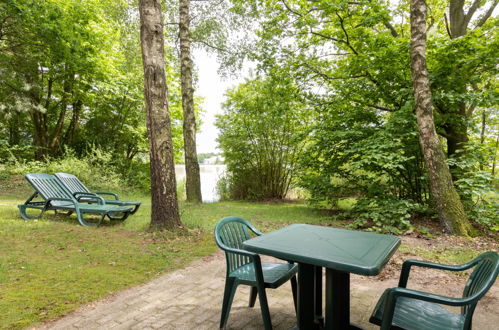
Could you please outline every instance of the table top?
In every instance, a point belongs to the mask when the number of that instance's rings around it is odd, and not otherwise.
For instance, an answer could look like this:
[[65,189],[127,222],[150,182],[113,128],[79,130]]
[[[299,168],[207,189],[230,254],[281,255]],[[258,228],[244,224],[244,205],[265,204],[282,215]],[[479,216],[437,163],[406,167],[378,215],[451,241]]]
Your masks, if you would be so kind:
[[400,239],[394,236],[320,226],[301,224],[295,224],[243,242],[243,247],[249,251],[267,255],[286,260],[309,264],[362,275],[377,275],[400,245]]

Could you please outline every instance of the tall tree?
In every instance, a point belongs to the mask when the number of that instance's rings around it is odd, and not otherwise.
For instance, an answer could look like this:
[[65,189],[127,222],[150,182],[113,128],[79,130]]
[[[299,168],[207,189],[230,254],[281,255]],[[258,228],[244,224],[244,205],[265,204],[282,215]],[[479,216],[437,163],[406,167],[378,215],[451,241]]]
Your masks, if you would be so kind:
[[149,141],[152,207],[150,229],[154,230],[161,229],[173,229],[181,226],[177,199],[171,124],[168,106],[164,49],[163,25],[160,0],[139,0],[139,9],[141,26],[140,33],[144,74],[144,93],[147,116],[147,126]]
[[455,189],[440,141],[435,129],[432,99],[426,61],[426,14],[427,8],[425,0],[411,0],[411,46],[410,51],[412,76],[416,107],[416,114],[419,131],[420,144],[430,179],[430,187],[437,206],[439,217],[442,224],[449,232],[464,235],[471,235],[472,228],[467,218],[459,196]]
[[[496,64],[496,56],[488,69],[484,64],[485,69],[478,69],[476,64],[469,65],[465,62],[455,61],[452,69],[452,73],[448,75],[448,80],[452,81],[452,89],[446,91],[450,97],[444,97],[434,103],[437,109],[443,116],[448,118],[442,126],[445,133],[442,132],[447,141],[447,153],[449,157],[458,156],[465,152],[465,147],[469,140],[469,134],[468,130],[469,122],[477,105],[477,100],[472,98],[471,100],[464,97],[453,97],[452,92],[457,92],[464,96],[469,91],[478,90],[477,77],[481,71],[493,71]],[[444,14],[445,22],[448,36],[452,39],[456,39],[467,35],[474,30],[481,28],[491,16],[499,1],[498,0],[486,1],[475,0],[469,5],[465,0],[450,0],[447,20],[447,14]],[[477,20],[472,20],[476,13],[483,12]],[[456,179],[460,177],[459,173],[454,172],[452,176]],[[475,51],[473,47],[468,46],[473,53],[481,53]],[[481,63],[487,63],[486,59],[481,59]],[[462,53],[457,56],[465,57]],[[454,46],[458,45],[457,41]],[[469,28],[473,26],[473,30]],[[465,60],[469,63],[469,59]]]
[[202,203],[200,173],[196,148],[196,121],[194,109],[194,90],[192,80],[192,76],[193,62],[191,56],[190,21],[190,16],[189,12],[190,6],[190,0],[179,0],[179,9],[180,15],[179,28],[180,50],[181,74],[182,103],[184,120],[183,123],[184,149],[186,176],[186,193],[187,201],[198,203]]

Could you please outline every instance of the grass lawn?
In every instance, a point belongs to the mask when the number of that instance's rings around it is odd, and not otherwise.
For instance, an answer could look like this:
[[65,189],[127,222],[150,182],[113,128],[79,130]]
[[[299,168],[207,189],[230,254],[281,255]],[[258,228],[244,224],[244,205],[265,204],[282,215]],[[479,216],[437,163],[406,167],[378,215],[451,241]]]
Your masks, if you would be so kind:
[[[0,179],[0,329],[19,329],[57,318],[80,306],[118,291],[147,281],[163,273],[181,268],[193,260],[212,253],[217,249],[212,237],[213,228],[217,221],[225,216],[236,215],[246,218],[262,231],[267,232],[291,223],[303,223],[341,226],[342,222],[335,222],[329,213],[308,207],[305,203],[295,202],[271,203],[229,202],[196,205],[185,203],[180,204],[182,221],[188,230],[178,233],[150,233],[146,232],[150,219],[150,196],[122,193],[121,199],[140,200],[143,204],[138,212],[122,223],[106,224],[97,228],[80,226],[75,217],[55,216],[51,210],[40,221],[25,221],[20,218],[17,205],[23,202],[32,192],[24,178]],[[450,241],[439,247],[411,246],[401,246],[400,250],[414,253],[428,260],[459,262],[468,260],[477,254],[477,250],[460,241],[457,245]]]
[[138,212],[123,223],[107,224],[97,228],[80,226],[75,217],[56,216],[52,211],[47,212],[43,219],[35,221],[25,221],[20,218],[17,205],[23,202],[32,192],[24,178],[0,180],[0,311],[0,328],[5,329],[23,328],[56,318],[80,306],[128,287],[142,283],[163,273],[181,268],[194,259],[210,254],[216,250],[212,237],[212,231],[216,222],[223,217],[231,215],[240,215],[250,220],[263,231],[268,231],[291,222],[314,223],[318,224],[327,220],[326,215],[301,203],[276,203],[272,204],[237,202],[228,202],[198,205],[184,203],[180,204],[182,220],[189,230],[182,234],[164,233],[157,234],[145,232],[150,220],[150,200],[148,196],[132,194],[123,194],[122,199],[139,200],[144,203]]

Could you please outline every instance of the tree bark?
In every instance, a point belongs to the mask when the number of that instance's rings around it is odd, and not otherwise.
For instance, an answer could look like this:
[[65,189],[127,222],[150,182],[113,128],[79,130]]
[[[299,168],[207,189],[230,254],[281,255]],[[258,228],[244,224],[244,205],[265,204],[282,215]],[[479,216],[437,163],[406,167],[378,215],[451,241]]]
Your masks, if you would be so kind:
[[[30,113],[33,123],[34,134],[33,135],[33,144],[35,147],[35,160],[42,160],[49,155],[49,130],[47,122],[47,112],[49,108],[52,95],[53,80],[48,78],[47,87],[47,93],[45,102],[44,106],[46,110],[44,113],[38,110],[35,110]],[[30,96],[34,104],[39,105],[42,101],[41,95],[33,91]],[[27,81],[31,81],[28,78]]]
[[75,133],[77,131],[80,120],[80,116],[83,105],[83,102],[78,99],[73,103],[73,107],[72,111],[73,111],[71,120],[69,125],[64,136],[64,143],[65,145],[69,145],[72,143],[74,139]]
[[411,0],[411,47],[410,51],[412,76],[416,107],[416,113],[419,132],[419,138],[426,166],[429,174],[431,191],[435,200],[440,220],[444,228],[451,233],[468,236],[472,233],[472,228],[467,218],[459,196],[454,186],[441,144],[435,128],[432,107],[432,99],[426,61],[426,14],[427,8],[425,0]]
[[491,174],[494,178],[495,174],[496,160],[497,152],[499,145],[499,134],[496,138],[496,141],[494,150],[494,154],[492,164],[492,166]]
[[467,28],[466,16],[464,12],[464,6],[465,0],[451,0],[449,6],[449,18],[450,24],[451,38],[456,38],[462,36],[466,34]]
[[198,203],[202,203],[200,173],[197,157],[196,142],[196,120],[194,110],[194,90],[192,82],[192,71],[193,65],[191,55],[190,24],[190,13],[189,15],[190,0],[179,0],[180,21],[179,26],[180,49],[181,71],[181,82],[182,96],[183,116],[184,120],[183,125],[184,149],[186,174],[186,193],[187,201]]
[[50,152],[52,156],[56,154],[59,150],[60,144],[60,140],[62,135],[64,123],[66,118],[67,108],[71,100],[73,91],[73,87],[74,73],[71,72],[67,65],[65,65],[65,69],[69,71],[69,72],[65,78],[63,85],[63,91],[64,91],[61,104],[61,108],[57,122],[55,126],[51,135],[49,144]]
[[[483,145],[485,141],[485,132],[487,124],[487,114],[485,109],[482,110],[481,119],[481,124],[480,139],[480,143],[483,147]],[[482,172],[484,168],[484,167],[482,162],[481,161],[479,167]]]
[[147,121],[147,126],[149,142],[151,181],[151,190],[152,206],[150,230],[173,229],[181,226],[177,199],[171,124],[168,106],[164,51],[163,23],[162,18],[160,0],[139,0],[140,24],[141,22],[140,32],[144,78],[144,91]]

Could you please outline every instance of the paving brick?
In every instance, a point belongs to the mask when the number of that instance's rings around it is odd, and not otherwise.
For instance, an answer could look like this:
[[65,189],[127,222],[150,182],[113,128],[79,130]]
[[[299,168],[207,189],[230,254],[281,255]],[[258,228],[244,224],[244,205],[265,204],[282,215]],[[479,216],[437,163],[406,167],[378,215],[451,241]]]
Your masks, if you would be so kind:
[[[223,254],[217,253],[209,261],[200,260],[183,269],[162,276],[147,283],[116,294],[100,302],[92,303],[57,321],[37,326],[36,330],[64,330],[97,329],[101,330],[114,329],[124,330],[145,329],[178,330],[219,329],[222,300],[225,281],[225,260]],[[351,289],[351,320],[364,329],[377,329],[374,325],[368,323],[369,316],[378,298],[385,288],[396,285],[396,279],[393,284],[385,282],[374,287],[364,277],[352,276]],[[238,286],[228,320],[227,329],[242,330],[261,330],[263,325],[258,298],[254,308],[248,308],[249,287],[245,286]],[[296,319],[290,287],[287,283],[277,290],[266,290],[273,324],[276,330],[288,329],[296,325]],[[474,326],[478,329],[495,329],[487,325],[499,324],[499,318],[496,311],[481,315],[480,312],[485,309],[479,306],[474,319]],[[490,323],[491,318],[497,321]]]

